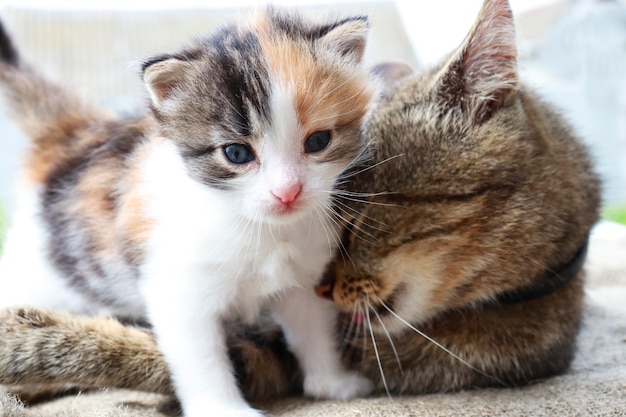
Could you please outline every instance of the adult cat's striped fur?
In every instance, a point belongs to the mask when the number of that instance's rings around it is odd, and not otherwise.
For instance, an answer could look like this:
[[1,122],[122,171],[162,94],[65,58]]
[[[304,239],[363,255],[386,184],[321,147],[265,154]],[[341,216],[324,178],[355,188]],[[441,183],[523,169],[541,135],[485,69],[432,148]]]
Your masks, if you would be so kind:
[[20,204],[0,265],[0,306],[29,305],[67,310],[76,313],[105,313],[150,322],[171,373],[186,417],[261,415],[243,400],[228,356],[223,321],[234,316],[253,322],[263,306],[269,304],[304,372],[304,391],[314,397],[343,399],[370,392],[372,382],[343,368],[333,342],[336,311],[313,292],[336,248],[340,226],[331,209],[335,186],[343,171],[364,157],[367,144],[360,133],[378,87],[360,66],[368,32],[368,18],[354,17],[315,25],[295,15],[268,8],[246,23],[228,25],[178,52],[147,59],[141,70],[150,97],[152,114],[121,120],[82,102],[23,63],[4,32],[0,80],[11,113],[30,139]]
[[[566,370],[573,356],[581,311],[584,272],[578,268],[590,229],[598,217],[599,185],[586,150],[557,112],[519,81],[513,19],[507,0],[486,0],[477,21],[464,42],[438,65],[412,75],[403,67],[380,67],[379,72],[393,75],[367,126],[366,137],[374,143],[372,164],[356,170],[344,186],[355,200],[339,203],[344,216],[350,220],[342,239],[347,252],[335,258],[318,289],[320,296],[333,299],[341,312],[336,341],[341,348],[344,365],[373,379],[378,393],[411,394],[487,386],[522,385]],[[171,393],[169,381],[155,347],[145,333],[102,319],[85,319],[23,308],[5,312],[0,331],[0,373],[5,383],[65,382],[88,386],[118,386]],[[281,395],[297,390],[302,381],[292,356],[286,352],[279,330],[269,324],[231,327],[230,351],[248,398]],[[45,341],[48,357],[11,356],[16,346]],[[113,351],[124,365],[118,369],[108,365],[107,358]],[[101,349],[96,345],[108,339],[120,341],[113,347]],[[71,350],[69,357],[54,354],[60,346]],[[145,364],[155,370],[145,385]],[[95,367],[93,372],[79,367],[86,362]],[[558,282],[565,270],[572,280]]]

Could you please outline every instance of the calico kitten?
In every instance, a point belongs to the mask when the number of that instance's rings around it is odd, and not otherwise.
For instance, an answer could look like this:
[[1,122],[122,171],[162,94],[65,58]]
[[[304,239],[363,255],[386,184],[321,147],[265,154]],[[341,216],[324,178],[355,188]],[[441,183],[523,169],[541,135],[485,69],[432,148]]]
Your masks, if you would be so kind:
[[[584,273],[581,269],[588,234],[598,215],[599,183],[585,148],[557,112],[519,81],[513,19],[507,0],[486,0],[473,28],[461,45],[438,65],[412,75],[407,67],[381,66],[375,70],[389,81],[367,124],[366,137],[373,142],[374,161],[355,170],[343,186],[357,201],[341,202],[344,217],[351,219],[342,236],[347,253],[334,259],[317,290],[320,296],[332,299],[341,311],[336,335],[343,346],[343,364],[372,378],[379,393],[412,394],[489,386],[520,386],[566,370],[572,358],[581,312]],[[5,311],[0,341],[0,380],[6,382],[72,382],[90,386],[121,385],[141,389],[142,370],[128,359],[142,357],[156,369],[150,389],[169,393],[168,375],[159,374],[161,361],[141,331],[114,327],[102,320],[74,318],[35,310]],[[231,354],[240,370],[243,391],[251,398],[287,394],[301,381],[276,329],[267,326],[229,329]],[[54,332],[65,335],[64,343],[45,345],[49,353],[62,346],[80,346],[69,363],[97,366],[95,374],[75,373],[69,365],[49,360],[46,367],[37,360],[11,357],[12,347],[44,340]],[[126,340],[115,348],[98,350],[96,341],[125,332]],[[107,365],[106,357],[114,351],[126,366],[120,372]],[[83,330],[94,341],[79,345]]]
[[20,204],[0,268],[0,306],[29,305],[67,310],[77,313],[102,313],[151,322],[186,416],[227,415],[247,416],[260,415],[243,400],[227,355],[223,320],[236,315],[253,322],[263,304],[269,304],[304,372],[304,391],[314,397],[342,399],[369,393],[371,382],[341,367],[332,333],[336,313],[329,303],[315,297],[314,288],[335,251],[339,226],[331,208],[334,188],[343,171],[363,157],[367,142],[362,139],[361,128],[377,90],[360,65],[368,31],[367,18],[358,17],[317,25],[269,8],[246,24],[226,26],[181,51],[152,58],[142,63],[143,78],[150,96],[152,114],[122,121],[81,101],[44,78],[22,62],[5,33],[1,40],[0,81],[11,112],[32,143],[26,159]]

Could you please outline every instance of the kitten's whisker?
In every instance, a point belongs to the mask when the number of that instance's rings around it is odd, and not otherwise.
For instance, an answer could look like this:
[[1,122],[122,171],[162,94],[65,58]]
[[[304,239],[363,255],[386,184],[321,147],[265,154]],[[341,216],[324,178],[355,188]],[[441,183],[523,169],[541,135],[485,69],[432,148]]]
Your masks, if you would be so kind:
[[[368,227],[381,232],[387,233],[390,231],[386,229],[388,226],[387,224],[379,220],[363,214],[357,210],[344,203],[340,201],[336,201],[337,205],[341,206],[339,209],[348,216],[353,217],[361,217],[365,219],[374,223],[378,223],[381,227],[372,226],[372,225],[365,222],[362,223]],[[347,212],[349,209],[353,214]]]
[[386,203],[378,202],[367,200],[360,200],[355,198],[351,198],[344,195],[337,195],[337,197],[339,197],[345,200],[360,203],[375,205],[379,206],[392,207],[404,207],[401,205],[390,203]]
[[425,333],[421,331],[401,317],[394,311],[385,304],[383,300],[379,298],[380,303],[387,311],[404,324],[412,330],[450,355],[469,368],[478,373],[488,378],[492,379],[505,386],[505,382],[494,376],[489,374],[474,366],[459,356]]
[[349,175],[349,170],[353,167],[364,163],[373,159],[373,155],[370,152],[370,148],[373,142],[369,141],[359,152],[348,164],[346,168],[340,175],[337,179],[337,183],[338,182],[342,181],[353,176],[354,175]]
[[305,246],[308,246],[311,234],[313,221],[313,216],[309,216],[309,221],[306,238],[305,241]]
[[[369,243],[374,243],[379,244],[380,242],[377,238],[370,233],[365,230],[360,226],[353,224],[355,228],[363,234],[373,239],[373,241]],[[335,210],[335,215],[339,217],[342,220],[347,223],[350,223],[350,221],[337,212]],[[347,213],[346,213],[346,214],[350,215]]]
[[391,396],[388,385],[385,375],[377,345],[372,326],[371,324],[369,302],[369,297],[366,292],[367,299],[366,303],[365,315],[371,339],[379,369],[379,370],[384,387],[388,397],[391,398]]
[[340,179],[347,179],[351,177],[355,176],[367,171],[375,168],[381,165],[399,157],[402,157],[406,154],[402,153],[394,156],[392,156],[373,165],[368,166],[358,171],[353,172],[349,171],[343,173],[340,177]]
[[[387,228],[390,226],[386,223],[362,213],[359,211],[340,201],[336,201],[339,210],[347,216],[355,218],[361,217],[365,220],[368,220],[368,222],[362,221],[363,226],[365,226],[383,233],[388,233],[391,231]],[[379,223],[380,227],[369,224],[369,220],[373,223]],[[353,213],[347,213],[349,209]]]
[[336,195],[354,197],[373,197],[380,196],[391,195],[398,194],[395,192],[387,192],[389,191],[381,192],[368,193],[343,190],[338,190],[336,191],[332,191],[333,194]]
[[350,262],[356,267],[356,266],[347,249],[344,245],[344,243],[340,235],[341,231],[344,227],[342,223],[334,217],[337,217],[347,223],[347,220],[342,218],[335,210],[335,206],[329,203],[324,203],[324,208],[323,213],[335,226],[332,230],[334,237],[336,243],[340,254],[345,263],[347,257]]
[[315,216],[318,220],[326,236],[328,244],[329,251],[329,255],[332,259],[333,253],[334,243],[337,242],[337,237],[332,235],[331,231],[331,227],[326,223],[327,217],[322,209],[322,213],[320,213],[320,208],[314,205],[314,210]]

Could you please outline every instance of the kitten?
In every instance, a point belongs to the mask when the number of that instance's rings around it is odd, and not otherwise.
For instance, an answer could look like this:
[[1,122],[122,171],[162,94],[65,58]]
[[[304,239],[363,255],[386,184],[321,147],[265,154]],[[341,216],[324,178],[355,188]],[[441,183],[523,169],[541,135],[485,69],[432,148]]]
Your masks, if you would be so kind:
[[331,304],[316,297],[313,290],[336,249],[339,224],[332,211],[333,190],[343,171],[364,157],[367,144],[360,131],[376,94],[376,87],[360,67],[368,30],[367,18],[357,17],[318,25],[269,8],[246,24],[226,26],[177,53],[157,56],[143,62],[142,73],[150,98],[151,115],[120,120],[74,97],[24,64],[4,32],[1,41],[0,81],[11,113],[31,140],[22,185],[23,194],[0,268],[0,306],[30,305],[86,313],[110,314],[135,320],[147,319],[153,326],[159,346],[172,373],[176,391],[187,417],[211,415],[261,415],[246,403],[237,386],[225,344],[224,320],[237,315],[252,323],[263,304],[269,304],[304,372],[304,392],[312,397],[343,399],[369,393],[372,382],[342,368],[332,334],[336,313]]
[[[374,71],[389,81],[366,126],[366,139],[373,141],[373,161],[354,169],[342,186],[356,201],[341,202],[345,218],[352,218],[343,233],[344,256],[337,255],[316,291],[323,297],[332,299],[342,311],[337,329],[337,340],[343,343],[343,364],[373,379],[378,393],[413,394],[490,386],[519,386],[565,371],[572,359],[581,313],[584,273],[581,269],[589,232],[598,217],[599,184],[586,150],[557,112],[519,81],[513,17],[507,0],[486,0],[473,28],[460,46],[436,66],[411,75],[406,66],[380,66]],[[168,376],[158,372],[161,361],[142,332],[98,319],[82,319],[34,310],[6,310],[0,330],[0,382],[72,382],[89,386],[118,386],[169,392]],[[294,358],[285,354],[279,331],[269,324],[244,329],[229,327],[231,353],[241,374],[242,389],[250,399],[291,393],[302,381],[293,370]],[[36,360],[11,357],[13,347],[44,340],[55,332],[65,335],[63,346],[80,346],[75,356],[64,359],[74,366],[89,364],[96,367],[93,375],[73,372],[71,366],[49,360],[46,368]],[[145,372],[129,360],[139,357],[156,369],[150,388],[139,384]],[[95,348],[99,339],[109,339],[125,332],[125,343],[109,350]],[[122,373],[106,365],[106,355],[115,352],[125,365]],[[80,343],[84,331],[94,341]],[[51,352],[60,346],[50,343],[45,346]]]

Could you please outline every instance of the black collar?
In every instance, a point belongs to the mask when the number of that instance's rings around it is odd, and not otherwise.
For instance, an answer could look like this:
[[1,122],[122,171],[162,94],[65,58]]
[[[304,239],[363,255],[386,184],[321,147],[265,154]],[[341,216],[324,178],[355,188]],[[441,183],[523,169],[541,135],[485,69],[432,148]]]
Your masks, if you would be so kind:
[[529,286],[504,292],[498,295],[494,301],[500,304],[511,304],[529,301],[548,295],[556,291],[574,279],[582,269],[586,257],[588,246],[588,239],[578,251],[571,261],[564,265],[559,271],[549,271],[542,282]]

